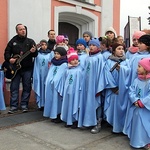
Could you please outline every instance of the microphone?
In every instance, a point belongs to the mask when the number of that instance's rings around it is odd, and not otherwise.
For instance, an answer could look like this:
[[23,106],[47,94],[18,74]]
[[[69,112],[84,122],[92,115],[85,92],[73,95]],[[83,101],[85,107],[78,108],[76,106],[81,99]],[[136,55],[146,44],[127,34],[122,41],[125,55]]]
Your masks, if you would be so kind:
[[117,63],[115,63],[115,65],[110,69],[110,73],[111,72],[115,71],[113,70],[117,68],[116,67],[124,60],[120,59],[119,59]]

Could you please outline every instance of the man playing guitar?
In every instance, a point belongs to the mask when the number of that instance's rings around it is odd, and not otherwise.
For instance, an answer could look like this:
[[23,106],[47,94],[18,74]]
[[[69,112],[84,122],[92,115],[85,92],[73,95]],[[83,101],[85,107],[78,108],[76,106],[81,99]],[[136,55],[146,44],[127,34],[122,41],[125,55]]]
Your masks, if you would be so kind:
[[[27,38],[27,27],[22,24],[17,24],[16,27],[16,31],[17,35],[15,36],[9,41],[7,45],[4,53],[4,57],[6,62],[13,66],[18,65],[16,62],[17,62],[17,60],[21,58],[21,59],[19,63],[20,67],[16,71],[11,81],[10,90],[10,95],[11,93],[10,100],[10,110],[7,112],[12,114],[17,111],[19,107],[19,90],[20,81],[21,79],[23,88],[22,92],[20,106],[22,112],[27,112],[28,110],[28,106],[31,90],[31,81],[33,70],[33,64],[34,66],[33,58],[37,56],[38,52],[37,51],[36,45],[33,39]],[[16,58],[13,56],[18,55],[20,58]],[[22,59],[22,57],[26,55],[27,56]],[[25,54],[29,53],[28,54],[28,55]]]

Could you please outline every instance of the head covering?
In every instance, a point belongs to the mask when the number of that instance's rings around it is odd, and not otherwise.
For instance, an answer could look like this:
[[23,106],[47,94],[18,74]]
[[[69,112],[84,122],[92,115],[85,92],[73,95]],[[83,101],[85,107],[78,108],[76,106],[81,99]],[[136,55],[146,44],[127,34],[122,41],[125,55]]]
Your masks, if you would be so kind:
[[82,38],[81,38],[76,41],[76,45],[80,44],[84,45],[85,49],[87,46],[87,45],[86,41]]
[[112,46],[112,51],[114,52],[118,46],[123,46],[123,47],[125,51],[125,45],[124,44],[114,43]]
[[47,46],[48,44],[47,40],[43,39],[40,41],[40,45],[42,43],[46,43]]
[[76,51],[75,52],[74,48],[71,47],[67,52],[67,54],[68,62],[72,61],[74,59],[78,59],[78,55]]
[[144,58],[140,60],[139,63],[147,72],[150,72],[150,58]]
[[144,35],[139,38],[139,42],[143,43],[147,46],[150,46],[150,35],[146,34]]
[[138,78],[142,80],[150,79],[150,58],[144,58],[139,61],[139,65],[141,65],[147,72],[147,74],[143,75],[145,74],[138,74]]
[[66,35],[64,35],[64,40],[68,40],[69,42],[69,37]]
[[56,38],[56,44],[64,42],[64,35],[58,35]]
[[100,47],[100,42],[98,38],[93,38],[89,41],[89,45],[92,45],[90,44],[97,46],[99,49]]
[[141,36],[147,34],[145,32],[141,31],[135,31],[133,34],[132,39],[139,39]]
[[116,39],[117,35],[117,34],[114,28],[113,27],[109,27],[105,32],[105,36],[108,32],[113,32],[115,36]]
[[61,56],[63,56],[67,55],[67,52],[65,48],[63,47],[57,47],[54,51],[54,52],[58,52]]
[[90,36],[90,40],[91,39],[93,38],[93,34],[89,31],[85,31],[83,34],[83,36],[86,34]]

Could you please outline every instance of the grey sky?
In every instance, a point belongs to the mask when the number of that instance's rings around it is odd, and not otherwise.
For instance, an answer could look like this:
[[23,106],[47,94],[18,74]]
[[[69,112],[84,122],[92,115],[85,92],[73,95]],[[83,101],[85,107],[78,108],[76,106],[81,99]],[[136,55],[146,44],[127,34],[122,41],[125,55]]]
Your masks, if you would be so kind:
[[150,9],[149,11],[148,6],[150,6],[150,0],[121,0],[121,5],[120,10],[121,8],[120,17],[120,34],[123,35],[124,35],[124,28],[128,21],[128,16],[135,17],[141,17],[141,29],[150,29],[150,25],[148,25],[148,21],[147,18],[150,17]]

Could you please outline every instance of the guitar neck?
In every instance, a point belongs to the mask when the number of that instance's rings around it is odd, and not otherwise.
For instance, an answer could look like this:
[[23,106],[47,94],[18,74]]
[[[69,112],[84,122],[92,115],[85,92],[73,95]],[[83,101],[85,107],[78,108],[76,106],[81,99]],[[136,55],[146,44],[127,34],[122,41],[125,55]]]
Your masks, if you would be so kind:
[[25,58],[32,52],[28,51],[26,53],[21,56],[18,60],[20,62]]

